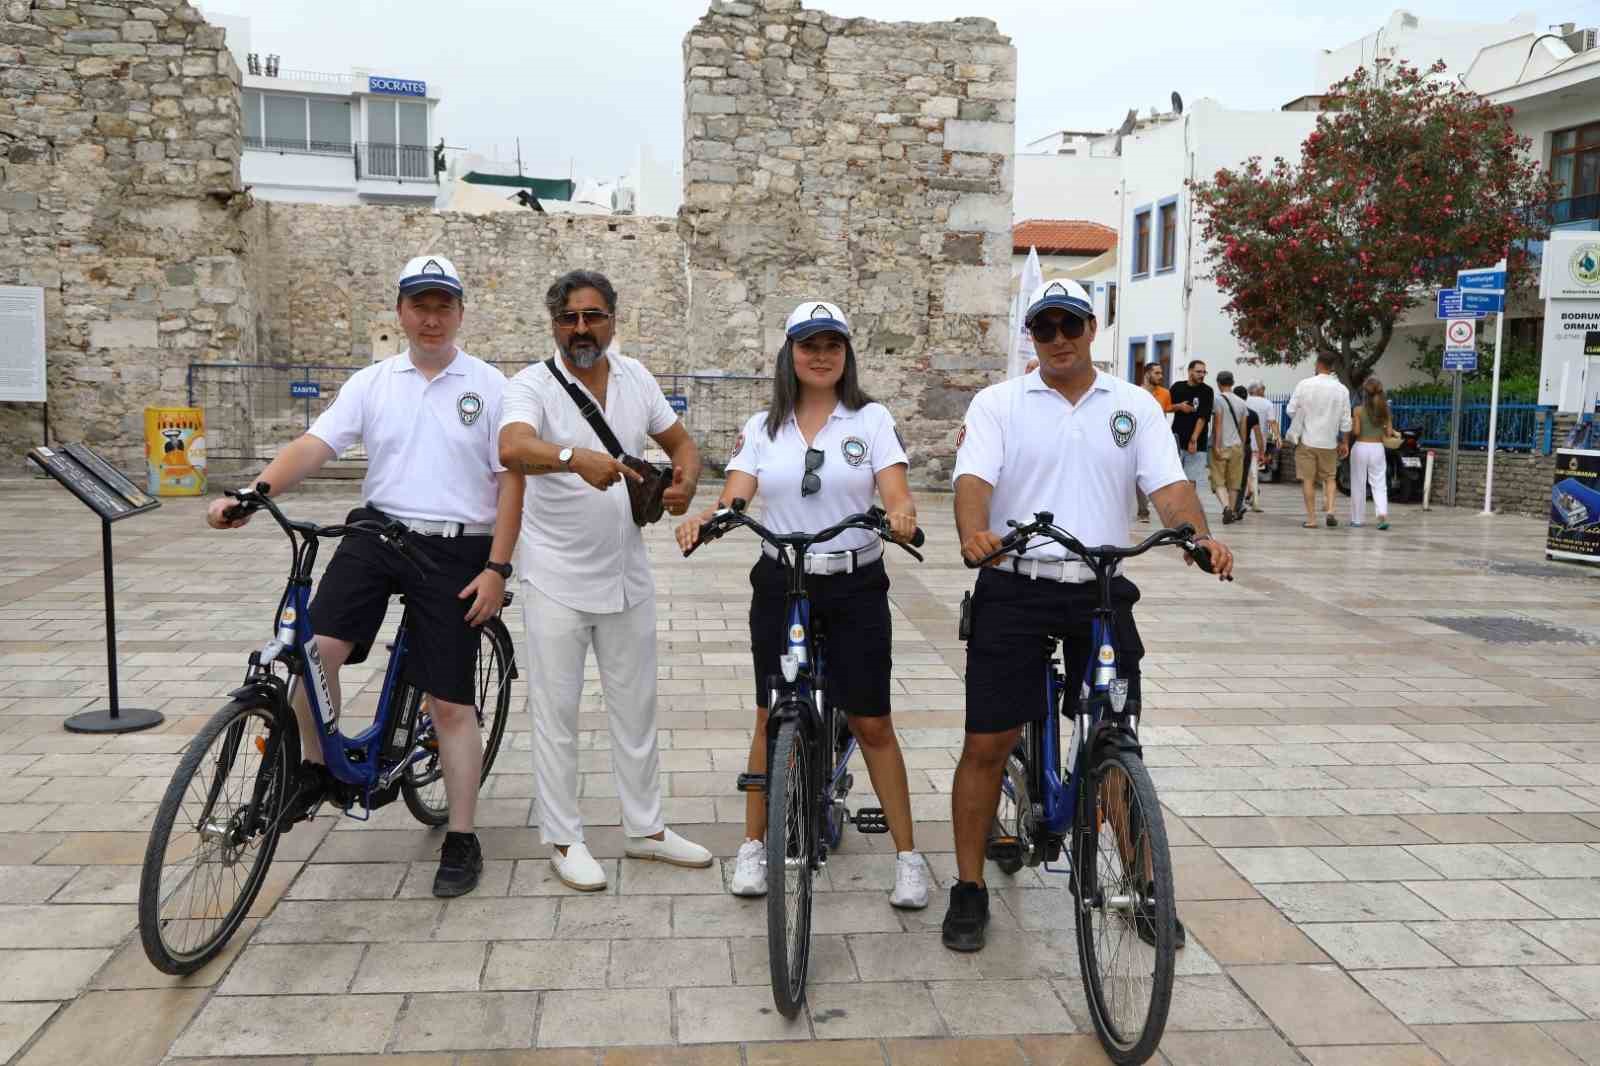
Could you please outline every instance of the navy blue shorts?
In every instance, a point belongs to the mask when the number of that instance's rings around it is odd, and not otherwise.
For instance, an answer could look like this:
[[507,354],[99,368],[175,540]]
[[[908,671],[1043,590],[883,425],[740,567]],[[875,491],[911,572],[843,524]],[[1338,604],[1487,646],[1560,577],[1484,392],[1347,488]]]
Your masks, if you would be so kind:
[[[819,627],[825,641],[825,690],[828,703],[854,716],[876,717],[890,714],[890,679],[892,668],[892,629],[888,596],[890,582],[881,559],[851,573],[807,577],[813,631]],[[778,562],[763,554],[750,573],[753,595],[749,614],[756,706],[766,708],[770,698],[770,678],[779,673],[779,659],[785,645],[786,609],[786,577]]]

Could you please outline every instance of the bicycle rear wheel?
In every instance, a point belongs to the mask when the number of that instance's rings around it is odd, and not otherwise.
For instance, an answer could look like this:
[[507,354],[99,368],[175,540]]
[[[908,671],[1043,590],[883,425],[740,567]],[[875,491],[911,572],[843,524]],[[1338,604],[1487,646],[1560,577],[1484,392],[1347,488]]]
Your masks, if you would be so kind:
[[218,712],[190,742],[157,812],[143,863],[138,906],[140,934],[147,955],[155,968],[169,974],[192,974],[217,954],[239,926],[258,893],[279,839],[278,815],[299,760],[299,741],[292,719],[264,701],[234,701]]
[[[474,673],[474,702],[479,725],[482,750],[481,782],[487,779],[506,730],[511,696],[511,681],[515,675],[514,646],[502,620],[497,616],[482,625],[478,655]],[[401,792],[407,806],[415,817],[425,825],[440,826],[447,824],[449,813],[437,740],[432,722],[425,717],[418,731],[417,746],[427,754],[411,765],[401,778]]]
[[818,770],[810,765],[813,755],[797,720],[791,719],[780,726],[769,767],[767,844],[768,854],[768,930],[771,979],[775,1005],[784,1016],[794,1018],[804,1000],[809,954],[817,814],[820,790],[816,782]]
[[1171,999],[1176,947],[1176,919],[1171,858],[1155,790],[1141,759],[1129,751],[1107,750],[1089,773],[1080,799],[1073,835],[1072,875],[1080,897],[1074,902],[1080,963],[1090,1014],[1107,1055],[1120,1066],[1143,1063],[1153,1055],[1164,1031]]

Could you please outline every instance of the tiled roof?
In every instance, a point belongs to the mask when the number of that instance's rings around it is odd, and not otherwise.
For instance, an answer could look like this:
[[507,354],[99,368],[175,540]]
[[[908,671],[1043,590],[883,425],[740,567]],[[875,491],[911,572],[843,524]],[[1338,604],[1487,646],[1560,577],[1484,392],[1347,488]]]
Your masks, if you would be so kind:
[[1026,254],[1030,247],[1035,247],[1040,255],[1099,255],[1115,247],[1117,243],[1116,231],[1104,225],[1084,220],[1060,219],[1033,219],[1017,223],[1013,229],[1013,246],[1015,254]]

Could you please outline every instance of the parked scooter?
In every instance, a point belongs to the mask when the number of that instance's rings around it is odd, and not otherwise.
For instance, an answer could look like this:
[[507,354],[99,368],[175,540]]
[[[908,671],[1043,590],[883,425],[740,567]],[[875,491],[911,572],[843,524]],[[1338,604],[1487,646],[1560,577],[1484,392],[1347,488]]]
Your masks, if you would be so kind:
[[[1422,501],[1424,469],[1424,451],[1420,443],[1420,428],[1397,428],[1402,438],[1400,447],[1386,451],[1386,480],[1389,501],[1393,503],[1413,503]],[[1339,491],[1347,497],[1351,492],[1349,457],[1339,461],[1336,478]]]

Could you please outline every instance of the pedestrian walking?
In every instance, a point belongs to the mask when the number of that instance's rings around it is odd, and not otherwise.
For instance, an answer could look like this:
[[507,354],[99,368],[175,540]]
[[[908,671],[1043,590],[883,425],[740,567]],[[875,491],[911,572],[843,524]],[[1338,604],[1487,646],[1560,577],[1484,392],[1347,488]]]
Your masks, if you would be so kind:
[[1245,400],[1234,394],[1234,378],[1232,372],[1226,370],[1219,373],[1208,473],[1211,489],[1222,504],[1224,525],[1242,519],[1243,496],[1246,485],[1246,468],[1250,430],[1247,422],[1252,415]]
[[711,852],[664,827],[657,740],[657,632],[654,582],[641,527],[661,513],[631,497],[626,481],[645,487],[639,455],[653,439],[671,460],[671,481],[658,503],[672,514],[684,514],[695,492],[701,466],[697,448],[644,364],[612,350],[618,294],[605,275],[580,269],[558,278],[545,295],[558,355],[522,370],[507,385],[499,440],[501,462],[529,474],[520,543],[533,764],[541,835],[557,877],[573,890],[598,891],[606,888],[606,873],[586,847],[578,800],[578,719],[587,653],[593,647],[610,730],[611,754],[628,856],[693,868],[711,865]]
[[1261,471],[1269,460],[1269,451],[1281,446],[1279,425],[1273,404],[1265,395],[1265,383],[1259,380],[1251,382],[1247,389],[1247,404],[1257,417],[1263,433],[1262,446],[1256,456],[1256,460],[1248,465],[1249,476],[1247,494],[1249,511],[1260,513],[1259,480]]
[[[1171,419],[1173,411],[1173,402],[1171,394],[1164,384],[1165,367],[1159,363],[1146,363],[1143,369],[1144,379],[1141,386],[1159,402],[1165,418]],[[1136,487],[1137,509],[1137,517],[1139,521],[1149,521],[1148,498],[1142,490]]]
[[1394,434],[1392,415],[1383,385],[1378,378],[1369,376],[1361,386],[1362,402],[1352,411],[1353,441],[1350,450],[1350,523],[1354,528],[1364,525],[1367,490],[1369,485],[1375,508],[1378,530],[1389,529],[1387,483],[1387,442]]
[[1170,392],[1173,415],[1171,428],[1186,477],[1197,486],[1208,477],[1208,435],[1213,415],[1215,393],[1205,381],[1207,367],[1203,360],[1195,359],[1188,364],[1186,380],[1173,385]]
[[[718,505],[685,521],[675,533],[681,549],[689,551],[717,509],[761,493],[764,524],[778,533],[818,532],[865,510],[880,496],[895,538],[907,542],[916,531],[916,511],[908,483],[909,462],[891,413],[861,390],[848,319],[837,305],[809,300],[796,307],[786,323],[786,340],[777,354],[771,405],[745,422],[727,467],[727,480]],[[865,530],[850,530],[805,554],[811,617],[828,636],[826,698],[845,713],[850,731],[857,740],[898,854],[890,905],[907,910],[926,907],[931,879],[925,860],[915,849],[907,770],[891,718],[892,626],[882,540]],[[753,592],[749,615],[756,706],[755,725],[747,766],[752,774],[767,773],[769,678],[778,675],[786,620],[786,576],[773,549],[766,548],[749,574]],[[745,832],[728,889],[736,896],[761,896],[767,892],[767,793],[747,792]]]
[[1290,433],[1296,446],[1296,473],[1301,482],[1306,516],[1304,528],[1317,528],[1316,491],[1319,483],[1323,489],[1325,525],[1333,528],[1338,524],[1334,512],[1334,485],[1338,460],[1347,457],[1348,448],[1344,438],[1352,426],[1351,409],[1348,392],[1333,372],[1332,358],[1324,353],[1317,356],[1315,375],[1297,383],[1285,410],[1291,420]]

